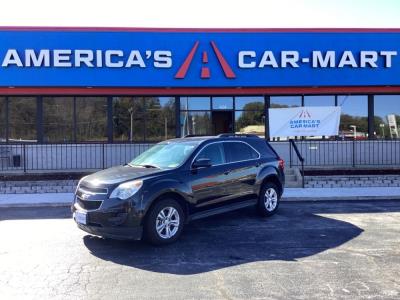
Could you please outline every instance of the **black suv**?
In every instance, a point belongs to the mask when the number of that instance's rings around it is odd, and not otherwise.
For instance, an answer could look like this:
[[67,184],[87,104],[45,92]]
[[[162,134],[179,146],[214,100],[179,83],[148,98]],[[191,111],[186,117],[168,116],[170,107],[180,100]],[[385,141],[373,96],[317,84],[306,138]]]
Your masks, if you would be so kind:
[[86,176],[80,180],[72,207],[73,216],[79,228],[91,234],[118,239],[139,239],[143,237],[152,244],[168,244],[178,239],[185,223],[197,219],[249,206],[256,205],[262,216],[270,216],[276,212],[284,187],[284,163],[267,141],[256,136],[224,134],[219,136],[199,137],[188,137],[169,140],[157,144],[137,157],[126,165],[114,167]]

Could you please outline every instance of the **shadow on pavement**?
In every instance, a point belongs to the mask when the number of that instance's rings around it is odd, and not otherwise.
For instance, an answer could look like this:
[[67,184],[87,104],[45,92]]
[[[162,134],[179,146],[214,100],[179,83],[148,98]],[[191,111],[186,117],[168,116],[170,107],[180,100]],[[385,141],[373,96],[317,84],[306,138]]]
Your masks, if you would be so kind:
[[278,214],[266,219],[260,218],[253,209],[246,209],[194,222],[187,225],[181,238],[177,243],[163,247],[152,247],[142,242],[116,241],[87,235],[83,239],[84,243],[93,255],[99,258],[119,264],[155,272],[177,274],[196,274],[247,263],[259,261],[276,260],[290,261],[314,255],[339,246],[353,239],[363,233],[362,229],[348,222],[336,219],[332,216],[322,216],[317,214],[372,213],[390,211],[400,211],[400,202],[387,201],[389,202],[378,202],[308,203],[282,203]]

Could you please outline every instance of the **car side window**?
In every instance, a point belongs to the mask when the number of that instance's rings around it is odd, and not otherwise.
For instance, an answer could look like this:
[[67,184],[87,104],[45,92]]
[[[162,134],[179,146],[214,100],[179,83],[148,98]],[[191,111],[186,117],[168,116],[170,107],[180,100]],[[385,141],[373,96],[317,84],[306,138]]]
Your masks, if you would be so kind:
[[201,149],[199,154],[196,158],[196,160],[202,158],[207,158],[211,160],[211,165],[216,165],[225,163],[225,155],[222,143],[215,143],[205,146],[202,150]]
[[226,157],[227,162],[245,161],[246,160],[256,159],[260,156],[259,155],[255,150],[245,143],[237,142],[224,142]]

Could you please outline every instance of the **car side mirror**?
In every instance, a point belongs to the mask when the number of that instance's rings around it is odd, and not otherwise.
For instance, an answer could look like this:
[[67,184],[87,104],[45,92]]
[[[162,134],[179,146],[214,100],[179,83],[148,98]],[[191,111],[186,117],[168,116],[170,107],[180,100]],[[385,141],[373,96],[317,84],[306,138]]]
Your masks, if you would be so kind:
[[211,167],[211,160],[207,158],[200,158],[193,162],[192,167],[195,169],[202,168],[206,168]]

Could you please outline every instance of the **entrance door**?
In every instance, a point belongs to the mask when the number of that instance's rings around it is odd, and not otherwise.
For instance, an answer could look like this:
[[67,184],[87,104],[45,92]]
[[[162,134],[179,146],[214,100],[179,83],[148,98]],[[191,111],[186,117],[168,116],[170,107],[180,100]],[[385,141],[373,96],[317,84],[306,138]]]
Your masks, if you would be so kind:
[[212,120],[213,134],[216,135],[223,133],[232,133],[233,131],[233,111],[212,111]]

